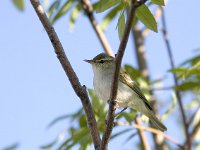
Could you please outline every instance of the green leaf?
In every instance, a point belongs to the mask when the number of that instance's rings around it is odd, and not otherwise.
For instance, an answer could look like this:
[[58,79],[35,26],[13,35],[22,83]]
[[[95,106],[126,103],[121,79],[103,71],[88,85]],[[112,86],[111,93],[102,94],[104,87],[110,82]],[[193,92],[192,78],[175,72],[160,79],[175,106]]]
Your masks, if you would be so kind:
[[44,145],[39,148],[43,149],[49,149],[53,147],[58,141],[56,138],[55,140],[48,144]]
[[63,5],[61,8],[57,13],[52,20],[52,24],[56,22],[57,20],[68,12],[72,6],[74,2],[73,0],[67,0]]
[[82,142],[80,141],[88,137],[89,133],[89,128],[87,127],[84,128],[81,128],[73,131],[73,132],[70,138],[68,139],[63,143],[62,143],[58,149],[59,150],[64,150],[62,149],[69,150],[67,149],[71,150],[71,148],[77,144],[77,143]]
[[173,68],[175,69],[168,70],[175,73],[182,73],[188,70],[184,68]]
[[164,0],[151,0],[152,3],[162,6],[165,6]]
[[15,144],[9,145],[8,147],[1,149],[4,150],[14,150],[18,148],[19,146],[19,144],[17,143],[13,143]]
[[154,30],[152,31],[157,32],[157,24],[155,19],[151,12],[145,4],[142,5],[138,8],[136,10],[136,15],[139,20],[148,28],[151,30]]
[[48,9],[47,13],[49,18],[51,18],[56,10],[59,8],[60,4],[61,1],[56,0],[56,1],[51,4],[51,5]]
[[80,117],[83,113],[83,108],[81,108],[73,114],[71,115],[71,119],[74,120],[75,119],[80,118]]
[[198,77],[200,77],[200,61],[198,61],[198,57],[197,56],[193,62],[192,59],[185,62],[184,61],[184,65],[185,63],[189,63],[190,61],[191,65],[192,66],[185,68],[176,68],[169,70],[172,72],[176,73],[178,76],[178,78],[182,77],[184,81],[186,77],[190,77],[190,76],[194,75]]
[[124,67],[125,69],[131,77],[132,79],[136,79],[141,77],[142,76],[140,71],[139,70],[135,68],[130,65],[126,64]]
[[191,58],[187,60],[180,64],[182,65],[179,66],[184,66],[189,64],[189,66],[191,66],[200,61],[200,55],[198,55],[196,56]]
[[134,26],[138,23],[138,19],[137,16],[134,16],[132,24],[132,28],[134,28]]
[[86,138],[89,134],[89,128],[85,127],[86,128],[82,128],[78,131],[76,131],[76,132],[73,136],[72,134],[73,143],[67,146],[69,147],[66,148],[70,148],[80,141],[84,138],[85,138],[86,135]]
[[112,10],[107,13],[109,14],[105,14],[107,15],[103,18],[103,20],[100,24],[101,29],[104,31],[105,31],[110,22],[113,20],[118,13],[121,8],[122,10],[122,5],[117,5],[117,6],[112,9]]
[[97,4],[96,2],[95,9],[97,13],[99,13],[104,11],[117,4],[121,1],[119,0],[100,0]]
[[128,141],[129,141],[135,136],[139,133],[135,132],[133,133],[129,136],[128,137],[124,142],[125,145]]
[[163,120],[164,120],[172,113],[175,108],[177,104],[177,99],[174,93],[173,93],[172,98],[172,100],[171,104],[165,113],[163,114],[162,119]]
[[25,0],[12,0],[13,4],[15,5],[18,10],[23,11],[25,7]]
[[111,136],[111,140],[117,137],[118,136],[119,136],[132,130],[134,129],[130,128],[128,129],[126,129],[114,134]]
[[118,20],[118,26],[117,24],[118,28],[118,34],[120,41],[122,37],[125,29],[125,19],[124,12],[122,11]]
[[183,91],[192,90],[197,91],[195,92],[200,92],[200,80],[199,82],[195,81],[189,81],[185,82],[175,87],[175,89]]
[[200,61],[197,62],[196,61],[190,69],[192,71],[198,71],[199,74],[200,72]]
[[94,91],[95,90],[88,89],[89,94],[92,100],[92,104],[96,118],[98,121],[104,118],[105,118],[106,114],[106,107],[104,102],[98,98]]
[[136,114],[137,113],[133,111],[130,113],[124,113],[126,112],[121,113],[121,116],[123,116],[127,122],[132,123],[134,121]]
[[84,139],[83,137],[80,143],[80,147],[79,150],[89,150],[89,148],[92,142],[92,140],[91,136],[86,136]]
[[71,118],[73,120],[77,118],[81,117],[82,113],[83,115],[83,110],[81,107],[78,111],[72,114],[71,114],[60,116],[56,118],[51,122],[49,124],[47,127],[48,128],[52,127],[53,125],[60,121],[65,120],[69,118]]
[[51,122],[49,124],[47,127],[48,128],[52,127],[53,125],[62,120],[64,120],[70,117],[72,115],[70,114],[68,115],[66,115],[60,116],[56,118]]
[[84,115],[82,115],[79,121],[79,124],[81,128],[86,127],[87,127],[87,123],[86,116]]
[[69,24],[71,29],[75,28],[74,27],[75,22],[77,19],[80,13],[81,8],[81,4],[79,3],[75,6],[77,7],[73,7],[75,8],[71,11],[70,20]]
[[72,140],[72,137],[68,139],[63,143],[59,146],[60,147],[56,149],[58,150],[61,150],[66,149],[68,142],[69,144]]
[[163,81],[165,78],[164,77],[162,78],[157,79],[150,81],[151,86],[153,84],[157,84]]
[[188,68],[176,68],[169,70],[169,71],[177,74],[179,79],[181,76],[184,80],[186,76],[188,71]]

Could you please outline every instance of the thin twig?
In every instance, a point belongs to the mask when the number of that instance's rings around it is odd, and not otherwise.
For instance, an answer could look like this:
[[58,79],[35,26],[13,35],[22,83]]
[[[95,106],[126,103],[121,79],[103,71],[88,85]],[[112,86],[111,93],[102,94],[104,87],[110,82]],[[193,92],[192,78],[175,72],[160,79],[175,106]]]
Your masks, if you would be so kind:
[[[141,140],[141,145],[143,150],[150,150],[150,146],[148,142],[147,138],[144,132],[145,131],[139,128],[138,129],[139,136]],[[141,117],[139,116],[137,116],[135,120],[136,124],[136,125],[141,126],[142,126]]]
[[145,3],[148,0],[143,0],[135,2],[135,0],[132,0],[131,2],[131,6],[125,27],[125,29],[121,40],[116,58],[116,62],[115,73],[113,79],[110,97],[109,108],[108,112],[107,123],[105,131],[102,138],[101,149],[102,150],[106,150],[108,145],[108,142],[110,138],[112,131],[114,122],[115,112],[115,102],[117,94],[118,85],[118,81],[121,64],[123,56],[128,40],[128,39],[130,32],[135,13],[136,8]]
[[96,33],[98,38],[99,38],[99,40],[101,43],[102,47],[103,47],[105,52],[109,55],[114,56],[114,54],[107,40],[105,35],[97,23],[97,22],[93,14],[93,10],[92,6],[90,2],[90,0],[81,0],[82,6],[85,12],[89,19],[92,26]]
[[190,139],[191,141],[195,138],[196,134],[200,131],[200,123],[199,121],[193,129],[190,135]]
[[[189,127],[187,122],[186,117],[183,106],[181,95],[179,91],[177,90],[175,90],[176,98],[177,96],[178,103],[180,110],[183,122],[184,128],[186,139],[187,149],[189,150],[191,149],[191,145],[189,131]],[[173,58],[171,46],[167,35],[167,29],[165,15],[164,11],[161,6],[162,12],[162,20],[161,18],[162,22],[163,30],[162,29],[163,33],[163,39],[164,39],[168,54],[169,55],[170,63],[172,69],[176,67],[175,66]],[[177,77],[175,73],[171,73],[173,74],[173,79],[176,86],[178,86],[178,82]]]
[[89,126],[91,135],[93,140],[95,149],[99,149],[101,141],[100,136],[95,118],[94,114],[85,86],[82,87],[77,76],[72,67],[65,53],[62,45],[54,29],[48,19],[46,14],[39,1],[37,0],[30,0],[32,5],[36,12],[47,33],[52,44],[54,48],[56,54],[70,82],[75,92],[80,99],[81,101],[87,117],[87,121]]
[[116,125],[121,126],[131,126],[138,129],[148,131],[152,133],[157,135],[162,136],[166,139],[179,147],[179,148],[184,149],[184,147],[179,143],[175,140],[167,135],[163,132],[157,129],[156,129],[149,127],[139,125],[135,124],[131,125],[127,122],[119,122],[115,123]]

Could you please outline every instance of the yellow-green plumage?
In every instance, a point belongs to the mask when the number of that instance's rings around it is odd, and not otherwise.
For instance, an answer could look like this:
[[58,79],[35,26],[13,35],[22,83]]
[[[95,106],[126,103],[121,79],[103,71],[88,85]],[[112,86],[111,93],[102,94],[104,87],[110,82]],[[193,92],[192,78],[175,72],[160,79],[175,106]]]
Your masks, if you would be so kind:
[[[126,107],[130,107],[142,113],[148,117],[155,126],[157,128],[162,131],[168,130],[167,129],[157,118],[153,112],[153,110],[148,101],[143,94],[140,89],[136,82],[132,80],[128,74],[123,70],[121,68],[118,84],[117,98],[116,99],[117,103],[117,107],[125,108]],[[94,74],[94,78],[93,82],[94,86],[94,89],[96,93],[99,98],[106,102],[109,100],[110,96],[110,91],[114,74],[115,64],[115,58],[111,57],[104,53],[101,53],[95,57],[91,60],[85,60],[88,62],[92,65]]]

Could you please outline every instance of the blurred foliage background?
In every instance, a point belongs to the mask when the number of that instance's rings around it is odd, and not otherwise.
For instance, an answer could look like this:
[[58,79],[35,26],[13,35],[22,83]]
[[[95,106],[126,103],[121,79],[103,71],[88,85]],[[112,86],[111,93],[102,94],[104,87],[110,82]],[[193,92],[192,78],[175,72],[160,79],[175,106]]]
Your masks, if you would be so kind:
[[[164,78],[159,79],[152,81],[148,74],[144,76],[144,69],[149,69],[140,67],[145,64],[148,64],[148,60],[144,59],[143,62],[138,63],[138,68],[134,68],[131,64],[127,64],[123,67],[140,86],[146,97],[151,101],[153,106],[156,103],[160,103],[159,98],[154,96],[153,92],[161,90],[168,91],[168,90],[177,91],[181,93],[184,111],[186,115],[187,125],[192,146],[192,149],[200,149],[200,69],[200,51],[198,48],[194,53],[195,56],[186,60],[176,67],[166,71],[166,73],[176,74],[175,75],[178,85],[175,84],[169,87],[161,86]],[[68,150],[73,148],[82,150],[91,149],[92,147],[92,141],[83,108],[80,108],[73,113],[58,117],[51,122],[48,127],[50,128],[63,120],[67,120],[70,122],[75,122],[76,126],[71,126],[61,133],[52,141],[40,147],[43,149],[49,149]],[[121,39],[124,29],[126,21],[127,11],[130,5],[130,0],[100,0],[96,1],[91,1],[91,5],[93,8],[92,13],[105,13],[105,15],[98,25],[104,33],[105,32],[110,23],[117,17],[119,21],[115,24],[118,30],[119,39]],[[162,0],[151,0],[137,9],[133,25],[133,33],[135,28],[139,26],[139,33],[142,33],[142,46],[145,47],[144,40],[149,37],[142,31],[147,31],[151,30],[158,33],[157,20],[161,18],[165,3],[167,6],[167,3]],[[81,0],[51,0],[53,1],[43,0],[42,3],[45,8],[51,23],[54,24],[65,15],[70,13],[69,20],[70,28],[73,29],[79,16],[84,17],[88,17],[83,8]],[[127,143],[134,139],[134,137],[138,136],[138,130],[134,127],[135,119],[138,115],[134,110],[128,109],[126,111],[121,113],[116,117],[115,126],[118,130],[112,134],[111,140],[121,136],[123,137],[122,142]],[[88,89],[100,133],[102,134],[105,128],[105,121],[107,110],[106,105],[97,97],[92,89]],[[154,143],[153,149],[181,149],[178,144],[169,140],[164,137],[160,145],[153,136],[148,136],[153,133],[147,130],[148,138],[151,144]],[[166,110],[160,117],[159,112],[159,108],[155,108],[162,121],[171,121],[167,119],[175,109],[179,109],[176,95],[172,94],[172,100],[168,102]],[[25,8],[25,0],[12,0],[13,4],[22,12]],[[145,116],[141,116],[141,120],[143,121],[142,126],[148,125],[149,121]],[[177,120],[177,124],[180,126],[180,130],[184,130],[185,126],[182,122]],[[7,150],[16,149],[19,145],[15,144],[4,149]],[[142,142],[139,140],[137,144],[137,149],[142,149]],[[180,139],[182,147],[186,142],[187,137]],[[136,39],[134,44],[137,52],[137,39]],[[162,14],[157,16],[158,9]],[[141,38],[139,35],[134,38]],[[159,131],[156,135],[162,134]],[[173,116],[179,118],[178,114],[177,116]]]

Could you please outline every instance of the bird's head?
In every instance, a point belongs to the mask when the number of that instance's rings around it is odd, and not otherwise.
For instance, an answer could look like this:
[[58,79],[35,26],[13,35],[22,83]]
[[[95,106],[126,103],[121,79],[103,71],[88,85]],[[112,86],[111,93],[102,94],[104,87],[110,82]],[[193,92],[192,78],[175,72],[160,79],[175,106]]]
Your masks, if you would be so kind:
[[90,60],[83,60],[86,62],[90,63],[92,66],[94,71],[97,70],[102,71],[111,69],[109,70],[113,70],[115,65],[115,58],[104,53],[101,53],[99,54],[92,59]]

